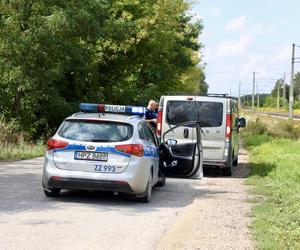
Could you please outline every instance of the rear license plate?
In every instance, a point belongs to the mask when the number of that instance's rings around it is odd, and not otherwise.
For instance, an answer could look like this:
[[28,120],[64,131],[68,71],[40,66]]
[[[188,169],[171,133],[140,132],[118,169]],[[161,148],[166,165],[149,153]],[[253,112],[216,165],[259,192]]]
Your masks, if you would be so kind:
[[83,160],[100,161],[107,161],[108,159],[108,155],[107,153],[99,152],[95,152],[79,151],[75,151],[75,153],[74,158],[78,160]]

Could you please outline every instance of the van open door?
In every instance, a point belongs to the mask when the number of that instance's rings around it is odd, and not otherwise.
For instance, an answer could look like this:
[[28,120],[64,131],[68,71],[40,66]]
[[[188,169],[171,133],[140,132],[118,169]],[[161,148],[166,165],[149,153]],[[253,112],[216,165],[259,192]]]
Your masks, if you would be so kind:
[[[201,140],[201,130],[200,123],[195,121],[189,121],[177,125],[165,132],[162,136],[162,140],[159,149],[159,157],[160,161],[159,166],[161,174],[166,177],[185,178],[203,178],[203,152]],[[168,134],[166,141],[166,135],[171,132],[175,135],[177,133],[173,133],[175,130],[188,125],[195,126],[196,130],[197,140],[188,142],[180,143],[174,138],[173,140]]]

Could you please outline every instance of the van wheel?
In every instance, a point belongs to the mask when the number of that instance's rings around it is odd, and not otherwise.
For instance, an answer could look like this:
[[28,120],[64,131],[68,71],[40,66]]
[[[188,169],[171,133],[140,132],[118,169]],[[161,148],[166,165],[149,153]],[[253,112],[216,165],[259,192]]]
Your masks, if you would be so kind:
[[223,175],[226,176],[231,176],[232,174],[232,169],[228,167],[226,168],[224,168],[223,171]]
[[232,165],[234,166],[238,166],[238,157],[233,161]]
[[152,191],[152,171],[149,175],[149,179],[148,182],[144,195],[140,197],[137,197],[136,199],[141,202],[149,203],[151,201]]
[[48,197],[55,197],[59,196],[61,189],[57,188],[44,188],[44,194]]
[[233,161],[233,157],[232,157],[228,160],[227,165],[227,167],[223,169],[223,175],[226,176],[230,176],[232,175]]
[[164,178],[156,184],[157,187],[161,187],[165,186],[166,182],[166,178]]

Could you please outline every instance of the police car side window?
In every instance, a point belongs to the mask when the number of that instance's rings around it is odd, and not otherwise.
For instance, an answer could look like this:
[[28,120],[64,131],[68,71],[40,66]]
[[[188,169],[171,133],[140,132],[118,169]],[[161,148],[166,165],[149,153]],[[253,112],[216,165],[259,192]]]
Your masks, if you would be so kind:
[[151,142],[156,145],[157,145],[155,137],[149,126],[145,123],[143,123],[143,126],[146,137],[146,141],[147,140]]
[[140,139],[147,140],[146,137],[144,130],[143,123],[139,123],[138,126],[138,131]]

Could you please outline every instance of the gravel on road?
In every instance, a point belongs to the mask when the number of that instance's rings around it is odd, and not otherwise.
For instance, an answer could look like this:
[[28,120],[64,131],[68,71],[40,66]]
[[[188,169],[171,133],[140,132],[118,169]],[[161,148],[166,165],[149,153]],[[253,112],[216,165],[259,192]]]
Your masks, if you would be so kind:
[[228,178],[211,176],[204,179],[200,190],[205,190],[206,196],[195,198],[192,204],[187,207],[161,240],[157,250],[174,249],[199,249],[203,250],[220,249],[224,250],[229,249],[254,249],[254,245],[251,239],[250,231],[249,227],[251,223],[251,206],[247,200],[249,196],[247,193],[247,187],[243,185],[244,177],[248,175],[249,170],[247,152],[242,148],[239,157],[239,165],[234,171],[232,177]]
[[236,169],[232,178],[225,178],[220,175],[207,177],[202,180],[191,180],[169,179],[165,187],[154,189],[152,200],[150,204],[139,203],[125,196],[99,192],[65,191],[60,197],[51,199],[44,196],[41,184],[43,157],[31,160],[7,162],[0,162],[0,249],[131,249],[210,249],[252,249],[251,239],[248,226],[251,221],[250,212],[250,205],[246,202],[247,196],[243,180],[247,168],[242,159],[240,166]]

